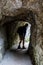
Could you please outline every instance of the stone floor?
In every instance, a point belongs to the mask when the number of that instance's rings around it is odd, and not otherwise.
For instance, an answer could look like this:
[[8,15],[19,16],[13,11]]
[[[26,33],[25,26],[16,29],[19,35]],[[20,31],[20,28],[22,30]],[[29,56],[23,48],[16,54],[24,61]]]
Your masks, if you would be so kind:
[[6,52],[5,56],[4,57],[0,63],[0,65],[32,65],[32,63],[30,57],[24,53],[24,49],[23,51],[19,50],[12,50],[14,51],[10,51]]

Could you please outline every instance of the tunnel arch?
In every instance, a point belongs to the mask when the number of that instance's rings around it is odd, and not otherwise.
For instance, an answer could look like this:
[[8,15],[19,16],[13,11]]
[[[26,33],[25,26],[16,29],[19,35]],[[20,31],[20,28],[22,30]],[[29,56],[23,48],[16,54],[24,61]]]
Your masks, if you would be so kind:
[[[6,29],[8,33],[7,33],[9,35],[11,29],[11,27],[15,23],[15,26],[14,27],[16,27],[17,23],[16,21],[18,21],[19,22],[20,21],[22,23],[23,20],[25,22],[25,21],[31,24],[31,36],[30,36],[30,45],[28,49],[28,51],[27,51],[31,57],[33,61],[35,61],[33,58],[35,57],[33,57],[34,56],[33,51],[36,44],[36,38],[37,38],[37,26],[38,24],[37,24],[37,21],[36,21],[35,16],[37,17],[37,14],[35,14],[33,10],[24,10],[25,11],[16,16],[4,16],[2,21],[5,21],[5,23],[3,25],[6,26]],[[8,35],[9,38],[8,39],[10,38]],[[9,40],[8,41],[10,43]],[[11,40],[12,38],[10,40]],[[36,12],[37,13],[37,12]],[[9,27],[10,26],[10,27]],[[8,29],[8,30],[7,29]],[[13,30],[12,30],[13,31]],[[31,52],[31,53],[30,53]]]
[[[3,16],[3,17],[2,21],[6,22],[2,24],[4,25],[8,25],[8,26],[13,24],[11,23],[15,23],[15,21],[18,21],[19,22],[20,20],[21,24],[23,20],[25,23],[25,21],[31,24],[31,32],[32,32],[36,33],[37,26],[37,22],[35,18],[36,15],[37,17],[37,14],[35,14],[35,11],[31,9],[30,10],[26,9],[26,11],[25,9],[23,10],[25,11],[20,14],[16,16]],[[37,12],[36,11],[36,13],[37,13]],[[34,31],[35,29],[35,32]],[[31,36],[32,36],[32,35],[31,34]],[[36,38],[36,37],[35,36],[35,38]]]

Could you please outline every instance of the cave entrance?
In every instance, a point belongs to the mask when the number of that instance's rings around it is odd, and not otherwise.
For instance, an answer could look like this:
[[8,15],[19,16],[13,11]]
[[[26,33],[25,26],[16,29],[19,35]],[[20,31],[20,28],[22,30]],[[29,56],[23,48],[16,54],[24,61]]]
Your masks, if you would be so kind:
[[[23,47],[23,40],[20,45],[20,49],[18,49],[18,47],[20,40],[19,34],[16,32],[15,37],[13,35],[14,40],[13,41],[14,44],[12,45],[12,49],[17,49],[21,51],[22,50],[23,51],[27,51],[29,46],[30,40],[31,31],[30,33],[31,24],[25,21],[20,21],[22,22],[19,21],[16,27],[17,31],[18,29],[19,28],[25,26],[25,24],[28,24],[28,28],[27,26],[25,37],[24,44],[25,49],[21,48]],[[20,32],[22,32],[21,30]],[[24,31],[25,31],[25,30],[24,29]],[[13,34],[14,34],[14,33],[13,32]]]
[[[29,23],[31,26],[30,26],[30,40],[29,40],[29,45],[28,45],[27,53],[28,53],[28,55],[30,55],[31,58],[32,58],[32,62],[34,62],[35,60],[34,60],[34,52],[33,52],[34,49],[36,44],[36,36],[37,36],[37,23],[35,18],[35,15],[34,12],[32,10],[26,10],[24,13],[22,13],[16,16],[14,16],[12,17],[12,16],[4,16],[3,20],[2,21],[5,21],[4,25],[6,29],[6,36],[7,36],[7,44],[6,44],[7,46],[6,47],[8,51],[8,49],[11,49],[12,48],[12,46],[16,46],[14,45],[14,40],[16,40],[17,41],[17,39],[16,39],[19,36],[17,35],[17,37],[16,36],[17,33],[16,32],[17,32],[18,24],[19,24],[19,28],[22,25],[22,21],[25,24],[25,23]],[[15,54],[15,51],[14,51],[14,54]],[[27,12],[25,13],[25,12]],[[29,37],[29,35],[28,36]],[[25,40],[25,41],[27,41]],[[18,54],[18,55],[20,55]],[[20,24],[19,23],[20,23]],[[21,25],[20,25],[21,24]],[[24,26],[24,25],[23,25]],[[21,51],[21,50],[20,50]],[[34,65],[35,65],[35,64]]]
[[[4,17],[5,24],[4,24],[6,26],[6,33],[7,33],[7,42],[9,42],[7,43],[7,48],[11,48],[14,45],[14,38],[15,38],[15,35],[17,35],[15,34],[17,30],[16,28],[19,28],[17,26],[19,22],[22,23],[22,20],[23,22],[27,22],[30,23],[31,27],[30,28],[31,35],[30,35],[30,43],[29,43],[28,52],[29,52],[29,49],[31,53],[33,53],[33,51],[32,51],[34,49],[34,47],[36,45],[37,25],[36,25],[35,15],[34,12],[32,10],[26,10],[24,13],[22,13],[16,16],[14,16],[12,17],[12,16],[6,16]],[[12,34],[12,33],[14,33]],[[34,55],[32,54],[32,55]],[[26,13],[25,12],[26,12]]]

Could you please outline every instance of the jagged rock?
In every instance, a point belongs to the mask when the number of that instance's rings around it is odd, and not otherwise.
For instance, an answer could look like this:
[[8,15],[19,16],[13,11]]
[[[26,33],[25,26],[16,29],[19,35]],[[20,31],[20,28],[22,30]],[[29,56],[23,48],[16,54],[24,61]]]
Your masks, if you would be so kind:
[[[33,30],[33,27],[32,30],[34,31],[32,33],[31,39],[33,40],[31,41],[34,50],[33,50],[34,59],[36,63],[36,65],[43,65],[43,0],[0,0],[0,26],[2,24],[3,25],[6,22],[7,23],[7,21],[11,21],[12,19],[11,18],[12,18],[12,16],[18,16],[19,14],[22,14],[23,15],[23,12],[24,14],[27,14],[28,11],[31,10],[34,14],[35,15],[35,23],[36,23],[36,26],[35,29]],[[26,15],[18,17],[20,18],[20,17],[23,18],[24,17],[25,18]],[[8,17],[9,18],[5,17],[5,16],[11,16],[11,18]],[[31,22],[34,23],[34,22]],[[34,26],[31,26],[34,27]],[[13,18],[14,19],[14,17]],[[3,16],[4,15],[4,16]],[[3,20],[2,20],[3,19]],[[10,20],[11,19],[11,20]],[[36,37],[35,37],[36,36]]]

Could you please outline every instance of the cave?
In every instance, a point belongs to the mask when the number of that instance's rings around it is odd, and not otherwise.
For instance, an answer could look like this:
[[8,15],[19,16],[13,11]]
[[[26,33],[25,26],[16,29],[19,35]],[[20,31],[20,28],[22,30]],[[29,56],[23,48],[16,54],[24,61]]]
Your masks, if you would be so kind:
[[[26,12],[28,13],[22,13],[19,15],[11,17],[13,16],[3,16],[3,17],[2,21],[6,21],[5,22],[3,25],[3,26],[5,29],[6,37],[7,43],[4,44],[4,47],[5,51],[11,49],[12,47],[13,45],[14,47],[14,41],[17,41],[17,37],[16,32],[18,27],[20,27],[20,25],[23,25],[27,23],[31,25],[29,26],[30,28],[30,38],[28,42],[29,44],[28,43],[28,48],[26,52],[28,54],[29,54],[32,60],[33,63],[34,61],[33,65],[35,63],[33,53],[34,47],[36,44],[36,38],[37,30],[36,25],[37,27],[35,17],[34,13],[30,10],[28,11]],[[28,32],[29,32],[29,31],[28,30]],[[29,35],[28,36],[29,38]],[[21,50],[20,49],[20,51],[21,51]]]
[[[21,65],[25,65],[23,64],[28,65],[33,65],[31,64],[36,65],[43,65],[43,0],[0,0],[0,65],[9,65],[7,64],[12,65],[19,65],[17,64]],[[17,33],[17,29],[21,26],[24,26],[26,24],[24,23],[28,23],[32,26],[30,26],[30,31],[29,29],[30,33],[30,38],[29,35],[26,37],[25,38],[26,40],[28,36],[29,38],[29,42],[28,40],[29,44],[28,45],[26,44],[28,47],[28,49],[26,46],[26,49],[22,49],[22,42],[21,45],[21,49],[14,48],[17,46],[16,43],[18,44],[19,40],[18,42],[19,36]],[[27,28],[26,33],[28,29],[29,28]],[[27,40],[24,41],[27,42]],[[23,51],[24,50],[26,51]]]
[[[35,52],[37,47],[37,35],[38,27],[37,29],[38,25],[37,20],[37,15],[35,14],[34,13],[32,10],[26,10],[26,13],[24,12],[16,16],[5,16],[4,14],[2,21],[1,19],[2,23],[1,27],[4,28],[5,32],[5,34],[6,42],[4,39],[5,44],[4,42],[4,53],[6,53],[6,51],[10,50],[12,53],[11,49],[12,51],[12,46],[16,46],[15,45],[16,40],[18,43],[17,38],[18,36],[16,32],[17,32],[17,28],[23,25],[23,27],[25,23],[31,24],[30,25],[30,36],[28,49],[26,51],[26,55],[27,53],[30,57],[32,61],[32,64],[35,65],[36,63],[35,54],[38,52]],[[17,50],[18,49],[14,50],[16,49],[13,49],[14,55],[15,53]],[[18,50],[21,51],[21,50],[22,49]],[[3,22],[4,20],[4,24]],[[21,52],[20,51],[20,53],[21,53]]]

